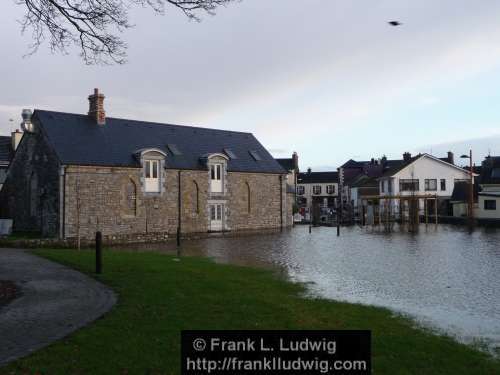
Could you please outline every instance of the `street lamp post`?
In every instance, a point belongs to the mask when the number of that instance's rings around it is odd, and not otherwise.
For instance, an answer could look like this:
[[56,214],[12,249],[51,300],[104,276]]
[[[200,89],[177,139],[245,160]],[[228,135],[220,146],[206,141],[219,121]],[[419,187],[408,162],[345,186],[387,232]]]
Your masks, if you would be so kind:
[[473,167],[472,150],[470,150],[469,155],[462,155],[461,158],[468,159],[469,159],[470,165],[469,172],[470,176],[469,191],[469,200],[468,204],[469,218],[469,223],[471,227],[473,224],[473,204],[474,200],[473,187]]

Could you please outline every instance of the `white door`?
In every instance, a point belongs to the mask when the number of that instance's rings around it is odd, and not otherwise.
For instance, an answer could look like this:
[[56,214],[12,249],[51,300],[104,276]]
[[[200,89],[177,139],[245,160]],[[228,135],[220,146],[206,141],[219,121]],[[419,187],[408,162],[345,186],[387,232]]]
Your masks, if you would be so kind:
[[210,168],[211,168],[211,192],[218,193],[222,193],[223,191],[222,178],[223,165],[221,164],[212,164]]
[[210,207],[210,230],[213,231],[222,231],[223,227],[223,204],[211,204]]

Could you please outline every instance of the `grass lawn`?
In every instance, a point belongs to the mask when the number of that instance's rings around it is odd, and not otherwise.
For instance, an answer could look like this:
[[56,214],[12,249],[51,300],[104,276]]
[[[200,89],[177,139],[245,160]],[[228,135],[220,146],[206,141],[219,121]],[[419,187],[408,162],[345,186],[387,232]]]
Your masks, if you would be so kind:
[[[444,337],[413,327],[411,322],[401,317],[395,317],[385,309],[303,297],[303,286],[285,281],[272,271],[216,264],[207,259],[185,257],[179,262],[173,261],[173,257],[155,253],[134,253],[105,251],[103,260],[104,274],[96,278],[112,287],[119,295],[119,302],[108,314],[89,326],[50,346],[0,369],[0,374],[180,374],[180,330],[185,329],[371,329],[373,339],[372,348],[374,374],[500,374],[500,362],[483,353]],[[94,271],[94,257],[91,251],[59,250],[39,250],[37,254],[88,273]]]

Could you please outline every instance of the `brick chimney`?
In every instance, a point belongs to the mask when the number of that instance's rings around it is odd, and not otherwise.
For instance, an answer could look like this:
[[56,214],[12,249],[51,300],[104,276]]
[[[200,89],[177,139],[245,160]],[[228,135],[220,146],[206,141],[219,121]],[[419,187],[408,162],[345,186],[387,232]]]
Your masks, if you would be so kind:
[[105,125],[105,121],[104,100],[105,96],[101,93],[99,91],[96,87],[94,90],[94,94],[88,97],[89,103],[89,108],[88,115],[95,120],[98,125]]

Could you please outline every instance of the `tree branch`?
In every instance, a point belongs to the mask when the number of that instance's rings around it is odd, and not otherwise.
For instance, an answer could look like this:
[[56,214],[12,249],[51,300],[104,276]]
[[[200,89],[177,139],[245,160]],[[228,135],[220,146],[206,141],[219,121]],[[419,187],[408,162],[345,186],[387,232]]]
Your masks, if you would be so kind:
[[38,49],[47,39],[52,52],[60,52],[66,54],[69,47],[75,44],[80,50],[80,55],[86,64],[107,64],[111,63],[122,64],[126,62],[126,54],[127,44],[117,35],[126,29],[132,27],[128,20],[128,11],[132,5],[149,6],[155,13],[164,14],[166,5],[172,6],[180,10],[190,19],[200,21],[200,13],[214,15],[217,8],[239,0],[15,0],[18,5],[26,7],[26,13],[21,22],[21,28],[22,34],[31,29],[33,43],[29,47],[28,55],[36,53]]

